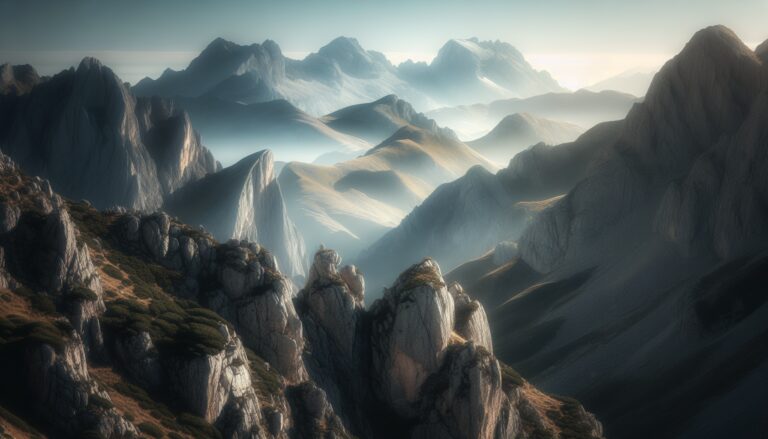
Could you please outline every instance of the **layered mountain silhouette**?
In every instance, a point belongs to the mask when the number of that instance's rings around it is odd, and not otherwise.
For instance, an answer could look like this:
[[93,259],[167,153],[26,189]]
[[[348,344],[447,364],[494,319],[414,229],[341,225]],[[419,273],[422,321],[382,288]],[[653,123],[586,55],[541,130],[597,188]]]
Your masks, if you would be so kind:
[[478,289],[489,310],[496,354],[532,374],[536,383],[548,389],[580,396],[606,420],[607,434],[622,437],[758,437],[767,427],[758,407],[768,359],[764,346],[766,305],[764,291],[768,235],[766,231],[768,182],[765,177],[768,103],[768,70],[763,49],[752,52],[731,30],[718,25],[696,33],[680,54],[668,62],[655,77],[644,101],[631,109],[616,138],[602,145],[587,174],[566,195],[535,216],[518,240],[518,255],[494,258],[498,250],[458,268],[447,277]]
[[587,90],[581,90],[571,93],[548,93],[524,99],[504,99],[485,104],[476,104],[442,108],[429,111],[425,114],[441,125],[451,127],[462,140],[470,140],[486,134],[506,117],[516,113],[527,113],[535,117],[574,124],[586,129],[602,122],[624,118],[633,105],[641,99],[631,95],[614,91],[591,92]]
[[584,131],[576,125],[535,117],[526,113],[517,113],[506,117],[485,136],[466,143],[471,147],[486,157],[499,163],[506,164],[515,154],[532,145],[542,142],[546,144],[555,145],[574,140]]
[[344,132],[338,131],[325,123],[322,119],[311,116],[285,100],[281,99],[245,105],[213,97],[187,98],[179,97],[172,100],[187,111],[194,126],[201,134],[219,159],[224,163],[230,164],[258,149],[270,148],[283,161],[298,160],[310,162],[324,156],[342,151],[348,155],[360,155],[375,144]]
[[216,97],[228,101],[248,104],[282,98],[313,115],[326,114],[345,106],[377,100],[386,95],[395,94],[423,109],[444,105],[466,104],[510,97],[524,97],[563,89],[547,73],[534,70],[525,60],[521,53],[508,44],[499,42],[482,42],[477,39],[448,41],[431,64],[410,63],[394,66],[379,52],[364,50],[354,38],[340,37],[300,61],[285,58],[276,42],[268,40],[263,43],[243,46],[221,39],[215,40],[182,71],[168,70],[156,79],[145,78],[134,86],[134,92],[141,96],[158,95],[168,97]]
[[458,178],[472,166],[479,165],[489,169],[496,169],[493,164],[466,145],[457,140],[451,131],[435,128],[433,131],[411,125],[404,126],[383,142],[357,158],[338,163],[332,166],[294,162],[288,163],[280,173],[279,179],[291,217],[304,234],[308,248],[317,248],[318,244],[332,245],[351,257],[395,225],[439,184]]
[[467,260],[467,254],[473,258],[481,255],[501,241],[517,238],[531,219],[569,190],[590,171],[592,162],[606,149],[606,145],[617,138],[623,123],[619,121],[604,123],[593,128],[571,143],[555,146],[538,144],[516,155],[507,166],[495,175],[480,167],[472,168],[463,177],[439,187],[395,227],[364,251],[355,262],[366,272],[372,291],[376,291],[388,275],[427,255],[431,256],[447,269],[451,269]]
[[598,92],[606,90],[611,90],[623,92],[636,96],[644,96],[655,74],[654,72],[632,70],[604,79],[585,88],[588,90]]

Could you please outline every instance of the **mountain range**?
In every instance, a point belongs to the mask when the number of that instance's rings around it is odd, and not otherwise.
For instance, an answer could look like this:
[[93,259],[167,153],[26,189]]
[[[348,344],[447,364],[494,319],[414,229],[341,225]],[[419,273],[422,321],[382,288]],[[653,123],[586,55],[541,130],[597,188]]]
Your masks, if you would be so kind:
[[441,125],[449,127],[455,131],[462,140],[472,140],[488,133],[506,117],[516,113],[527,113],[535,117],[573,124],[587,129],[599,123],[606,121],[623,119],[635,103],[642,100],[634,96],[624,93],[613,91],[594,92],[586,90],[581,90],[571,93],[553,92],[522,99],[517,98],[497,100],[486,104],[480,103],[441,108],[429,111],[425,114]]
[[287,203],[289,214],[303,232],[308,248],[316,248],[321,244],[332,246],[351,258],[389,229],[396,226],[405,215],[439,185],[462,176],[471,167],[477,165],[493,170],[496,166],[456,138],[449,130],[440,129],[431,121],[421,127],[410,124],[402,127],[387,139],[361,156],[332,165],[326,165],[292,162],[285,165],[278,179]]
[[326,114],[346,106],[375,100],[393,93],[423,109],[441,106],[474,103],[509,97],[522,97],[563,90],[549,74],[534,70],[525,60],[522,54],[507,43],[474,40],[449,40],[430,64],[408,62],[394,67],[382,53],[363,49],[355,38],[339,37],[302,60],[286,58],[277,44],[269,39],[261,44],[241,45],[218,38],[211,43],[182,71],[167,70],[157,79],[145,78],[132,88],[138,96],[191,97],[211,97],[247,104],[283,98],[314,116]]

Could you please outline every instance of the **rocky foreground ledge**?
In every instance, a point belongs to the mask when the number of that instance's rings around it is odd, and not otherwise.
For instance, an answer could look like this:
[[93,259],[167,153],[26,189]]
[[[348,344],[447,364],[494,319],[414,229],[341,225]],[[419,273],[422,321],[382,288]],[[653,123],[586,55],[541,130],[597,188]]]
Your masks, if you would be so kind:
[[53,193],[47,181],[22,175],[7,157],[0,155],[0,386],[0,432],[11,437],[44,436],[90,438],[154,437],[295,438],[467,438],[602,437],[601,425],[576,401],[541,393],[494,357],[485,310],[456,284],[447,286],[436,263],[428,259],[406,270],[370,309],[364,309],[365,280],[354,266],[341,266],[341,258],[333,250],[321,248],[316,254],[304,287],[296,295],[269,250],[247,241],[216,242],[208,233],[188,226],[160,212],[149,215],[115,210],[100,212],[85,202],[73,203]]

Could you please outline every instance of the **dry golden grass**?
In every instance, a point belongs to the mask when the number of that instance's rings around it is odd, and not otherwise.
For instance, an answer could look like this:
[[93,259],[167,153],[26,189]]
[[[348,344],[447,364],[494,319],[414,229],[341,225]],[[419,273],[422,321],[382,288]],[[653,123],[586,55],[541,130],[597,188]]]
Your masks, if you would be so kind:
[[6,317],[14,315],[23,317],[31,321],[41,321],[52,322],[56,320],[56,316],[43,313],[33,307],[27,299],[7,289],[0,289],[0,318]]
[[529,400],[538,413],[546,429],[552,433],[556,437],[560,437],[561,430],[552,420],[548,414],[548,412],[555,411],[560,411],[562,406],[562,402],[542,392],[538,389],[526,381],[522,387],[522,392],[525,398]]

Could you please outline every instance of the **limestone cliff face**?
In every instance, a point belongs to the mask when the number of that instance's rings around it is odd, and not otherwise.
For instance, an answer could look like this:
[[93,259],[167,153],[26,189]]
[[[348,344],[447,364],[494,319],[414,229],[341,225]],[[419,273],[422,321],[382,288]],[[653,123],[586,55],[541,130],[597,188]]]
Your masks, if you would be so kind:
[[150,209],[160,206],[163,196],[187,181],[199,178],[218,168],[209,151],[201,146],[183,113],[162,111],[163,104],[157,101],[137,102],[123,82],[108,68],[91,58],[85,58],[77,68],[65,71],[41,83],[22,96],[3,97],[0,101],[0,110],[5,120],[0,126],[0,148],[27,172],[47,178],[57,192],[72,198],[83,198],[102,208],[117,205],[133,208]]
[[274,158],[270,150],[264,150],[247,157],[232,166],[186,186],[172,195],[167,201],[165,208],[189,224],[201,224],[218,239],[224,241],[231,238],[256,242],[272,250],[277,259],[280,271],[292,278],[305,276],[305,253],[304,242],[296,227],[288,216],[280,188],[274,174]]

